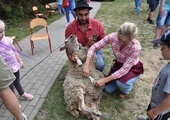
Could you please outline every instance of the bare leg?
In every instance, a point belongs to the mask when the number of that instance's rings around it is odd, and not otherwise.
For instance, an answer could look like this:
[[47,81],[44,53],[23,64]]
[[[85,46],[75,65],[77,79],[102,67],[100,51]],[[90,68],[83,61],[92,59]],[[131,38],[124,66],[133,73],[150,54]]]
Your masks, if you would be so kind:
[[[159,39],[161,37],[163,28],[156,28],[155,35],[155,39]],[[155,42],[153,45],[153,49],[154,47],[156,49],[158,46],[157,42],[156,44]]]
[[156,28],[155,37],[155,39],[157,39],[161,37],[162,32],[162,28]]
[[154,12],[150,12],[149,14],[149,18],[152,20],[154,16]]
[[9,87],[7,88],[6,88],[2,90],[0,90],[0,96],[2,100],[3,103],[9,112],[11,112],[17,120],[23,120],[21,109],[19,108],[19,104],[17,99],[13,92],[11,91]]
[[163,35],[168,28],[168,26],[164,26],[164,27],[161,32],[161,37]]

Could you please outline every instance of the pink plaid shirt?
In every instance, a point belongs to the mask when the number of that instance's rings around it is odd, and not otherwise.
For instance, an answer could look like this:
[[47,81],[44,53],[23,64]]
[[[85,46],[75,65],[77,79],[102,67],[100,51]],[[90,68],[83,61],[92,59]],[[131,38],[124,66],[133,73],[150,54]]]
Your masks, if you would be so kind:
[[130,42],[126,47],[121,50],[120,49],[121,45],[120,45],[117,37],[117,33],[115,32],[116,33],[112,33],[106,36],[106,37],[102,39],[98,42],[91,46],[89,50],[87,55],[88,57],[92,57],[94,55],[95,51],[99,50],[100,49],[106,45],[109,44],[111,45],[112,49],[117,61],[124,64],[123,65],[119,70],[118,70],[112,74],[111,74],[113,78],[113,79],[117,79],[122,77],[122,76],[126,75],[132,66],[136,65],[139,61],[139,55],[141,51],[141,47],[140,43],[136,40],[135,39]]

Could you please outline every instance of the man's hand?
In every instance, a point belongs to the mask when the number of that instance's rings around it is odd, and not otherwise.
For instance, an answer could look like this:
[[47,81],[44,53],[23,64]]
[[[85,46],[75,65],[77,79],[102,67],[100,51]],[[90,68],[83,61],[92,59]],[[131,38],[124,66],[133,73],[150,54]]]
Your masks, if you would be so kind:
[[98,37],[98,35],[96,34],[92,36],[91,36],[88,41],[87,46],[89,47],[93,45],[96,41]]

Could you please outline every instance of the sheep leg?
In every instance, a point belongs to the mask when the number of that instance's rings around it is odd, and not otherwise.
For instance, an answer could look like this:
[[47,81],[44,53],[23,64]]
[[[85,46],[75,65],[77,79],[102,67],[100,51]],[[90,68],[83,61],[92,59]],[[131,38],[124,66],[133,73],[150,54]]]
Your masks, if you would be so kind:
[[[100,117],[92,113],[91,116],[93,120],[100,120]],[[96,110],[97,110],[97,101],[96,101],[92,103],[92,108]]]
[[79,110],[82,111],[88,112],[93,114],[97,116],[100,116],[101,114],[101,112],[92,108],[86,106],[84,100],[84,93],[83,88],[80,87],[78,92],[78,96],[80,100],[79,101]]
[[90,76],[89,77],[89,78],[91,82],[91,83],[95,83],[95,79]]
[[79,56],[75,55],[75,58],[78,65],[80,68],[82,65],[82,61],[77,57]]
[[93,120],[99,120],[101,119],[97,116],[93,114],[91,114]]

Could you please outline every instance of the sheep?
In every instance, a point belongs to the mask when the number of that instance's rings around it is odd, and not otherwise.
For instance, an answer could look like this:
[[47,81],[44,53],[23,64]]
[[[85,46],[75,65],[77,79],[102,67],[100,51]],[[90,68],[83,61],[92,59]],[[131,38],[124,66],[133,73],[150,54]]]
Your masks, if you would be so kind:
[[64,98],[66,105],[67,109],[71,114],[77,118],[81,115],[83,116],[87,116],[88,119],[99,120],[100,120],[100,116],[103,114],[99,111],[99,107],[98,106],[100,102],[100,100],[102,96],[103,87],[98,87],[94,86],[94,81],[104,77],[104,76],[101,71],[96,70],[95,66],[94,61],[91,61],[90,75],[89,78],[85,77],[82,75],[82,71],[86,57],[87,53],[87,49],[86,47],[82,47],[81,44],[78,43],[77,38],[75,35],[70,35],[65,41],[65,46],[60,48],[60,50],[68,49],[69,52],[77,57],[76,60],[78,64],[75,65],[70,67],[68,72],[66,76],[63,84],[64,94]]

